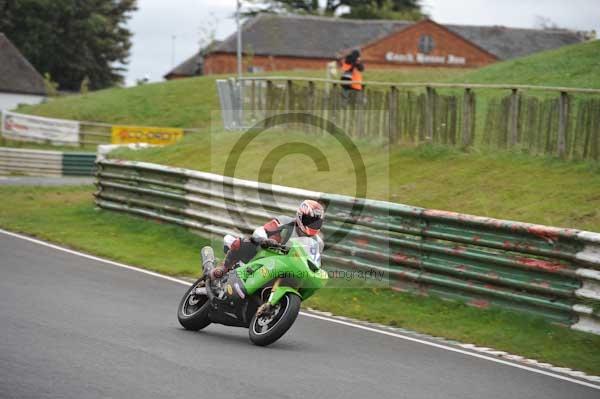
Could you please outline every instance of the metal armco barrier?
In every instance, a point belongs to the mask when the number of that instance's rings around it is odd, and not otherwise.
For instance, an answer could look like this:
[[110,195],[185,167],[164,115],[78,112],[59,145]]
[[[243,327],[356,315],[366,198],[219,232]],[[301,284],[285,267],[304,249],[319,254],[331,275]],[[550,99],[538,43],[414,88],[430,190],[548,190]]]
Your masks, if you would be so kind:
[[497,306],[531,313],[576,329],[600,334],[600,234],[588,232],[479,217],[379,201],[360,199],[229,178],[213,174],[147,163],[116,160],[99,160],[98,165],[96,203],[101,208],[130,213],[181,225],[205,234],[246,233],[272,216],[293,213],[301,199],[310,198],[321,201],[328,208],[324,232],[327,245],[323,258],[325,267],[385,272],[395,288],[463,301],[478,307]]
[[9,174],[14,173],[38,176],[92,176],[95,169],[96,153],[86,153],[47,151],[41,150],[19,149],[0,147],[0,173]]
[[62,159],[62,171],[64,176],[90,176],[94,174],[95,166],[96,154],[90,153],[74,153],[64,152]]

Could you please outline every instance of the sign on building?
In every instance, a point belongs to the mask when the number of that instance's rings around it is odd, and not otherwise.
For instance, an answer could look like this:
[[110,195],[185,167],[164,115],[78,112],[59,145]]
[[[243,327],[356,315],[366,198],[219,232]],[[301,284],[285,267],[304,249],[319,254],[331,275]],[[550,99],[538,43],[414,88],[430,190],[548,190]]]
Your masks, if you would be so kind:
[[393,52],[387,52],[385,56],[385,61],[392,62],[414,64],[432,64],[455,65],[465,65],[467,61],[465,57],[456,56],[452,54],[445,56],[431,55],[420,53],[413,54],[413,53],[398,54]]

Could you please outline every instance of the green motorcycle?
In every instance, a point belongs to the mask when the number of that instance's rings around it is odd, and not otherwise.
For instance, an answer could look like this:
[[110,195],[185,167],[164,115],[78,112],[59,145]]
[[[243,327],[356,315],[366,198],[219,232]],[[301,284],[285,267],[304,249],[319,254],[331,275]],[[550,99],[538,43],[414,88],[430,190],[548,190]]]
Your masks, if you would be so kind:
[[[197,331],[206,327],[212,323],[248,328],[250,341],[259,346],[266,346],[278,340],[292,326],[299,312],[301,302],[309,297],[325,285],[328,277],[326,272],[321,269],[318,245],[314,240],[304,237],[297,237],[289,240],[288,245],[275,245],[261,249],[251,261],[230,271],[219,280],[212,281],[205,277],[215,265],[214,253],[211,247],[204,247],[201,252],[204,275],[191,286],[181,300],[178,311],[178,320],[185,329]],[[258,308],[267,301],[270,305],[267,311],[257,314]]]

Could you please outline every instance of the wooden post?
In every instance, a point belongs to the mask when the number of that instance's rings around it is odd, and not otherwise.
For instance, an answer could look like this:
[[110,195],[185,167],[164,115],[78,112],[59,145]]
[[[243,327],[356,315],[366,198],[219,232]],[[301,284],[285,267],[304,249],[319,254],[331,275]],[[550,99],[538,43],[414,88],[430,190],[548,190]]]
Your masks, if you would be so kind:
[[268,118],[272,116],[274,110],[272,109],[274,105],[274,92],[273,81],[271,80],[267,80],[266,99],[266,118]]
[[337,125],[337,114],[339,102],[340,92],[338,88],[338,84],[334,83],[329,93],[330,99],[329,103],[330,103],[328,118],[329,121]]
[[519,97],[517,89],[512,89],[512,93],[510,98],[509,119],[508,123],[509,127],[509,148],[513,147],[517,144],[518,138],[518,132],[519,110]]
[[449,98],[449,116],[447,129],[448,133],[448,141],[451,146],[456,146],[457,127],[458,113],[458,99],[454,95]]
[[375,135],[379,135],[382,128],[381,119],[380,114],[383,107],[382,95],[380,91],[373,91],[372,96],[372,102],[373,106],[370,111],[374,120],[373,128],[371,130]]
[[557,148],[559,157],[564,158],[566,153],[566,140],[568,124],[569,116],[569,100],[568,93],[564,91],[561,91],[559,101],[559,117],[558,134],[558,138]]
[[365,105],[366,99],[365,92],[366,88],[363,84],[362,90],[356,92],[355,100],[356,119],[353,118],[353,123],[355,120],[355,129],[354,137],[362,137],[365,133],[365,114],[369,108]]
[[398,109],[398,91],[396,87],[392,85],[389,95],[388,124],[389,128],[387,136],[387,145],[396,141],[398,128],[399,124]]
[[471,88],[466,88],[463,96],[462,129],[461,136],[462,134],[462,147],[465,148],[469,147],[472,143],[473,133],[472,128],[474,124],[473,122],[475,118],[474,115],[474,104],[473,93]]
[[590,147],[591,145],[590,153],[591,159],[596,160],[600,159],[600,110],[599,112],[600,105],[600,101],[593,99],[591,101],[590,113],[591,111],[590,123]]
[[583,126],[582,134],[584,134],[583,155],[583,159],[588,159],[590,152],[589,147],[590,149],[590,144],[592,132],[592,126],[591,128],[592,122],[593,104],[591,101],[587,101],[581,105],[585,107],[584,109]]
[[[308,84],[308,93],[307,106],[305,110],[305,112],[309,113],[314,116],[317,116],[317,113],[315,111],[315,84],[313,81],[309,81]],[[314,132],[315,128],[314,126],[307,126],[306,129],[309,132]]]
[[433,141],[434,132],[435,110],[435,91],[431,86],[426,86],[426,96],[425,103],[426,107],[425,112],[425,133],[426,135],[425,140],[429,142]]
[[264,90],[263,89],[264,84],[263,80],[258,82],[257,93],[257,103],[258,111],[262,117],[260,118],[264,118],[265,114],[265,104],[263,100],[263,94]]
[[251,84],[251,119],[254,121],[256,118],[256,81],[252,79]]
[[288,80],[286,86],[287,97],[286,98],[286,112],[292,112],[295,98],[294,100],[294,93],[293,82],[292,80]]

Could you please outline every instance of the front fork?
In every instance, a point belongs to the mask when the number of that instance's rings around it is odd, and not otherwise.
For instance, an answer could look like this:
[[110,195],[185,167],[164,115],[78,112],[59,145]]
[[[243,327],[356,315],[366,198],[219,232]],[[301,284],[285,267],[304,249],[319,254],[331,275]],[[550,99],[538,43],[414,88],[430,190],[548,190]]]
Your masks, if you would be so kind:
[[282,279],[277,279],[274,284],[268,299],[267,301],[270,305],[274,305],[278,304],[281,299],[288,293],[291,293],[297,295],[301,298],[301,296],[298,291],[298,290],[292,287],[282,284]]

